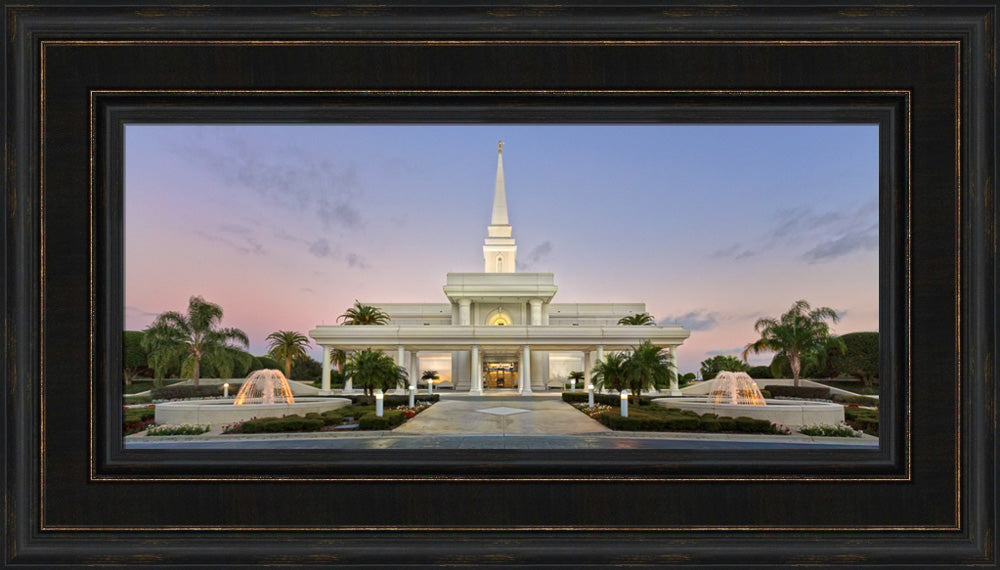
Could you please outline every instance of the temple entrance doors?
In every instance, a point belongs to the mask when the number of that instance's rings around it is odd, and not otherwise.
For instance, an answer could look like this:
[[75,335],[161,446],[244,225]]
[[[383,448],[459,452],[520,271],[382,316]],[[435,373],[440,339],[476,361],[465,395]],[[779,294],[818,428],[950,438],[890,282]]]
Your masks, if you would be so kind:
[[518,389],[518,377],[517,362],[504,362],[485,362],[483,366],[483,386],[484,390]]

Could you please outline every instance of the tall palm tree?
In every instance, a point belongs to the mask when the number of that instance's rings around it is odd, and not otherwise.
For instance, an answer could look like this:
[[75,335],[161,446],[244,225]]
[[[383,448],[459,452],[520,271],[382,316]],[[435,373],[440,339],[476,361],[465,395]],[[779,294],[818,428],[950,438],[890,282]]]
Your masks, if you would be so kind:
[[203,359],[213,363],[229,364],[228,360],[234,357],[229,349],[236,348],[229,343],[236,342],[248,348],[249,343],[246,333],[237,328],[223,328],[219,326],[223,316],[222,308],[216,304],[205,301],[201,296],[192,296],[189,300],[189,304],[186,314],[174,311],[170,311],[160,314],[156,319],[145,331],[151,351],[152,360],[158,363],[167,363],[177,357],[183,357],[181,371],[192,378],[195,386],[199,386],[200,366]]
[[266,338],[269,343],[269,356],[280,362],[284,360],[284,373],[286,378],[290,377],[290,370],[292,362],[305,358],[307,355],[306,349],[310,342],[308,338],[302,334],[296,331],[290,331],[280,330],[270,334]]
[[344,350],[338,349],[331,349],[331,363],[335,365],[338,372],[343,372],[347,359],[347,354]]
[[568,374],[568,378],[572,381],[576,381],[585,379],[585,373],[582,371],[572,371]]
[[655,323],[653,316],[646,312],[645,312],[623,317],[618,321],[617,325],[654,325]]
[[620,392],[627,388],[626,379],[626,369],[627,357],[620,353],[607,353],[603,360],[598,360],[595,365],[592,372],[592,380],[595,386],[600,389],[615,390]]
[[837,322],[839,318],[835,311],[828,307],[811,308],[806,300],[799,300],[794,303],[789,311],[777,318],[762,318],[757,320],[753,328],[761,337],[746,346],[743,352],[743,360],[747,362],[747,355],[751,352],[773,351],[787,358],[792,372],[795,386],[799,386],[799,377],[803,360],[816,360],[820,351],[826,352],[829,347],[843,352],[847,349],[839,338],[831,337],[827,320]]
[[405,386],[408,374],[405,369],[395,364],[394,359],[379,351],[371,348],[367,348],[361,351],[353,353],[345,366],[344,374],[352,379],[355,387],[362,386],[370,404],[374,399],[374,390],[379,389],[384,391],[401,386]]
[[649,341],[645,341],[638,346],[634,347],[625,364],[625,372],[626,382],[635,400],[634,404],[639,405],[639,397],[642,391],[660,385],[669,383],[673,375],[672,365],[667,354],[662,352],[663,348],[654,345]]
[[360,303],[356,299],[354,305],[345,311],[345,313],[339,316],[338,320],[344,319],[344,325],[383,325],[388,323],[390,319],[387,314],[377,307]]

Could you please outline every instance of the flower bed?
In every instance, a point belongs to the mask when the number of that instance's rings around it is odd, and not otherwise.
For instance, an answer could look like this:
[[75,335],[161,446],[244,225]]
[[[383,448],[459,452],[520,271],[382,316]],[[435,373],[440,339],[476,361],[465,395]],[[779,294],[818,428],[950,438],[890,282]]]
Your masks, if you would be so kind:
[[611,412],[614,408],[608,405],[595,403],[593,407],[586,404],[575,404],[572,406],[581,411],[590,417],[599,420],[601,415]]
[[137,407],[123,408],[123,435],[129,435],[143,431],[154,424],[155,406],[151,404],[145,406]]
[[830,425],[818,424],[799,427],[799,432],[805,435],[827,437],[853,437],[857,438],[862,437],[863,432],[855,429],[845,423],[836,425]]
[[411,419],[424,410],[425,410],[433,404],[424,402],[416,404],[413,408],[403,405],[392,407],[391,410],[403,412],[405,419]]
[[178,425],[168,425],[150,426],[145,435],[150,436],[186,435],[199,435],[209,431],[210,426],[198,424],[182,424]]

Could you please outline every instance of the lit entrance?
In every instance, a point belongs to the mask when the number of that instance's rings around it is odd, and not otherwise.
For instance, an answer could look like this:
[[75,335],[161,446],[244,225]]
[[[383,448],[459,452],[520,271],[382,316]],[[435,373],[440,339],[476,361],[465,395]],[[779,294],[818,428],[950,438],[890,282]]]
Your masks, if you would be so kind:
[[518,379],[517,362],[488,362],[484,363],[483,384],[484,389],[513,389],[517,388]]

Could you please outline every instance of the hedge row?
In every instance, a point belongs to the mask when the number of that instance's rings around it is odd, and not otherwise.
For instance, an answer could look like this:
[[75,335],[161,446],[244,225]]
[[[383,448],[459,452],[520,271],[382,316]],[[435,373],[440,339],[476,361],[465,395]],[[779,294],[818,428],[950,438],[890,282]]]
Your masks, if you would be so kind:
[[[409,406],[409,395],[384,395],[383,403],[385,407],[393,407],[403,405]],[[350,399],[353,405],[361,404],[364,405],[368,404],[368,397],[363,394],[358,395],[354,394],[348,395],[336,395],[336,397]],[[435,403],[440,400],[440,394],[415,394],[414,398],[416,403],[422,402]]]
[[[181,386],[169,386],[152,389],[150,395],[153,400],[164,400],[194,398],[201,398],[222,397],[224,393],[224,387],[221,383],[217,385],[209,385],[193,386],[189,385]],[[229,383],[229,393],[231,397],[236,395],[243,383]]]
[[693,411],[671,408],[660,411],[630,410],[628,417],[622,417],[617,411],[600,415],[600,422],[612,429],[626,431],[693,431],[783,434],[788,432],[778,430],[767,420],[744,417],[720,417],[715,414],[707,413],[700,416]]
[[374,406],[356,405],[351,405],[345,407],[320,413],[312,412],[302,416],[295,415],[279,417],[260,418],[244,422],[240,428],[229,433],[267,433],[316,431],[325,426],[341,425],[347,417],[358,422],[358,430],[387,430],[402,424],[406,419],[404,411],[392,410],[384,410],[382,418],[374,415]]
[[879,407],[879,399],[866,396],[833,394],[830,399],[836,403],[847,404],[853,404],[865,406]]
[[844,411],[846,423],[856,429],[859,429],[869,435],[878,436],[879,432],[879,412],[875,409],[863,408],[845,407]]
[[827,387],[817,387],[772,385],[768,385],[764,387],[773,397],[784,397],[810,399],[830,399],[830,389]]
[[[594,400],[595,404],[602,404],[616,407],[620,407],[621,396],[617,394],[602,394],[594,393]],[[572,404],[577,403],[584,403],[588,402],[588,393],[572,392],[562,392],[562,401]],[[650,405],[653,399],[651,396],[640,396],[640,405]],[[630,404],[635,404],[630,396]]]

